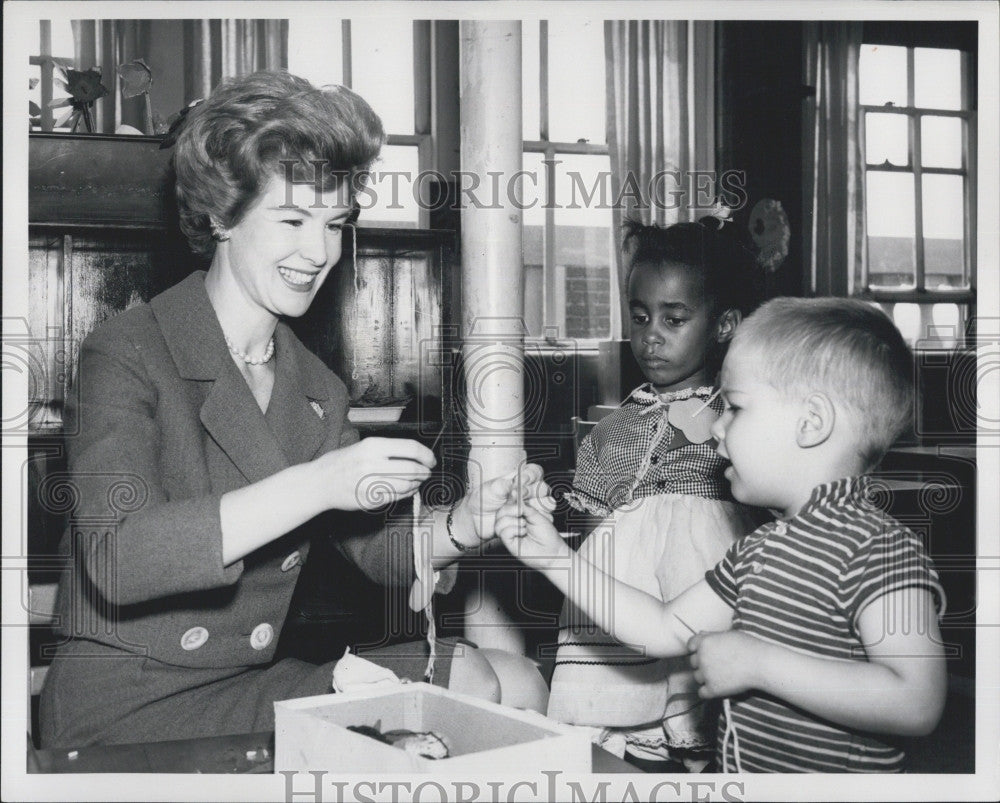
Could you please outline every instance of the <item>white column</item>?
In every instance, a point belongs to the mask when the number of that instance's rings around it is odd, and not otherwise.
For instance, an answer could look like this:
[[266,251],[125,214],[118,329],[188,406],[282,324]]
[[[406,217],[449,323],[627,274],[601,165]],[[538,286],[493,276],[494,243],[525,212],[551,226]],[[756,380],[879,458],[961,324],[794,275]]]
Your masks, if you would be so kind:
[[[468,472],[469,486],[516,469],[523,459],[523,282],[521,213],[507,193],[508,183],[522,166],[521,51],[521,22],[493,21],[462,21],[460,28],[461,52],[461,168],[463,172],[459,189],[470,188],[461,200],[463,350],[466,384],[466,412],[469,423],[471,444]],[[479,645],[523,653],[525,639],[504,609],[513,608],[516,580],[513,569],[501,573],[484,571],[481,578],[482,593],[472,592],[466,600],[466,636]]]

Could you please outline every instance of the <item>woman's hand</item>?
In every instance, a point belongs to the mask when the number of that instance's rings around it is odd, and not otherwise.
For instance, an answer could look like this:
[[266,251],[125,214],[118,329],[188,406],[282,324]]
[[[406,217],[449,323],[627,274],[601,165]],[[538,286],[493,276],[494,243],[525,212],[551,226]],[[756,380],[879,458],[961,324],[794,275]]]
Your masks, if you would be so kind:
[[510,500],[518,496],[525,501],[533,500],[536,508],[551,521],[555,503],[549,487],[543,478],[543,470],[536,464],[527,464],[520,471],[484,482],[480,487],[472,489],[461,504],[469,513],[476,536],[484,542],[496,536],[496,520],[498,511]]
[[358,510],[372,510],[413,495],[429,475],[436,462],[432,451],[415,440],[394,438],[368,437],[352,445],[326,453],[313,461],[323,509]]

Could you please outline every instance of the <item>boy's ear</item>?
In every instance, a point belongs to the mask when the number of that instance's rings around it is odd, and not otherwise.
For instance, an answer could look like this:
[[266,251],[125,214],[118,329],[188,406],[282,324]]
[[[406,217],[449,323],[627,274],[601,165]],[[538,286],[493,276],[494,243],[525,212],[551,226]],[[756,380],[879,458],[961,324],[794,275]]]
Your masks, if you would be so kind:
[[796,427],[796,442],[799,447],[808,448],[819,445],[827,441],[833,432],[836,415],[835,408],[827,395],[820,392],[815,392],[807,396],[803,402],[801,414]]
[[731,340],[742,320],[742,313],[737,309],[728,309],[718,317],[716,328],[716,340],[720,343],[725,343]]

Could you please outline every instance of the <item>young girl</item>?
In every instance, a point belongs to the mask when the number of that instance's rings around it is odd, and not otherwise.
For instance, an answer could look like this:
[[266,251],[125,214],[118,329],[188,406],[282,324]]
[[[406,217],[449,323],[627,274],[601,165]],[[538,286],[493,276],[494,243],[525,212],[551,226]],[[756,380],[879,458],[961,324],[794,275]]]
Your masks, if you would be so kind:
[[[602,519],[580,548],[580,554],[618,579],[668,602],[698,580],[719,561],[732,541],[755,528],[746,509],[732,501],[723,474],[727,462],[717,455],[709,430],[724,408],[713,385],[726,345],[743,318],[759,300],[759,272],[753,255],[737,241],[733,224],[711,217],[663,228],[626,222],[623,252],[627,260],[632,352],[649,382],[631,392],[616,411],[603,418],[580,445],[572,493],[566,495],[572,507]],[[609,749],[622,748],[645,769],[644,761],[681,760],[690,771],[700,771],[710,759],[716,713],[704,710],[686,658],[653,660],[616,642],[567,602],[563,610],[548,715],[563,722],[606,728],[601,740]]]

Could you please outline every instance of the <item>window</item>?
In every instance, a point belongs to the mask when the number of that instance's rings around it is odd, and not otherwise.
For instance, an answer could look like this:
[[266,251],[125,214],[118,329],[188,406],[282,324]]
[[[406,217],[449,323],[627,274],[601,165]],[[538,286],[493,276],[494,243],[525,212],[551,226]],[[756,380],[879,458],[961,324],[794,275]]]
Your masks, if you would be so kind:
[[427,204],[419,204],[416,193],[421,188],[417,176],[430,169],[430,21],[378,18],[336,19],[310,14],[289,19],[288,70],[319,85],[337,83],[350,87],[367,100],[382,119],[389,139],[372,171],[372,193],[360,196],[363,209],[359,222],[361,226],[429,227]]
[[[288,69],[319,85],[335,83],[347,84],[368,100],[383,120],[389,140],[373,170],[373,193],[362,196],[362,203],[369,203],[360,220],[361,226],[429,227],[428,212],[421,208],[413,193],[419,172],[429,169],[430,139],[429,109],[430,87],[430,22],[379,18],[343,20],[318,13],[288,19]],[[69,19],[40,20],[37,54],[30,59],[32,113],[34,130],[65,131],[69,128],[52,126],[67,110],[49,108],[49,102],[66,94],[54,76],[54,64],[74,67],[75,40],[72,25]]]
[[71,23],[68,19],[39,20],[39,35],[37,55],[31,56],[29,62],[29,100],[32,105],[30,112],[32,130],[51,131],[69,131],[68,127],[55,127],[54,123],[64,116],[67,110],[63,108],[53,110],[50,105],[51,101],[66,96],[60,84],[56,83],[58,72],[53,68],[56,64],[66,67],[74,67],[74,36]]
[[534,180],[523,181],[523,253],[525,272],[525,321],[529,335],[548,339],[569,338],[587,340],[609,338],[614,310],[618,307],[617,290],[613,275],[610,167],[606,137],[605,109],[604,26],[600,20],[571,19],[522,23],[522,70],[524,145],[523,168]]
[[912,344],[925,348],[950,348],[960,344],[975,301],[975,166],[976,121],[970,72],[974,62],[969,53],[956,48],[864,41],[859,60],[860,141],[864,150],[865,250],[858,276],[853,277],[858,294],[880,304]]

